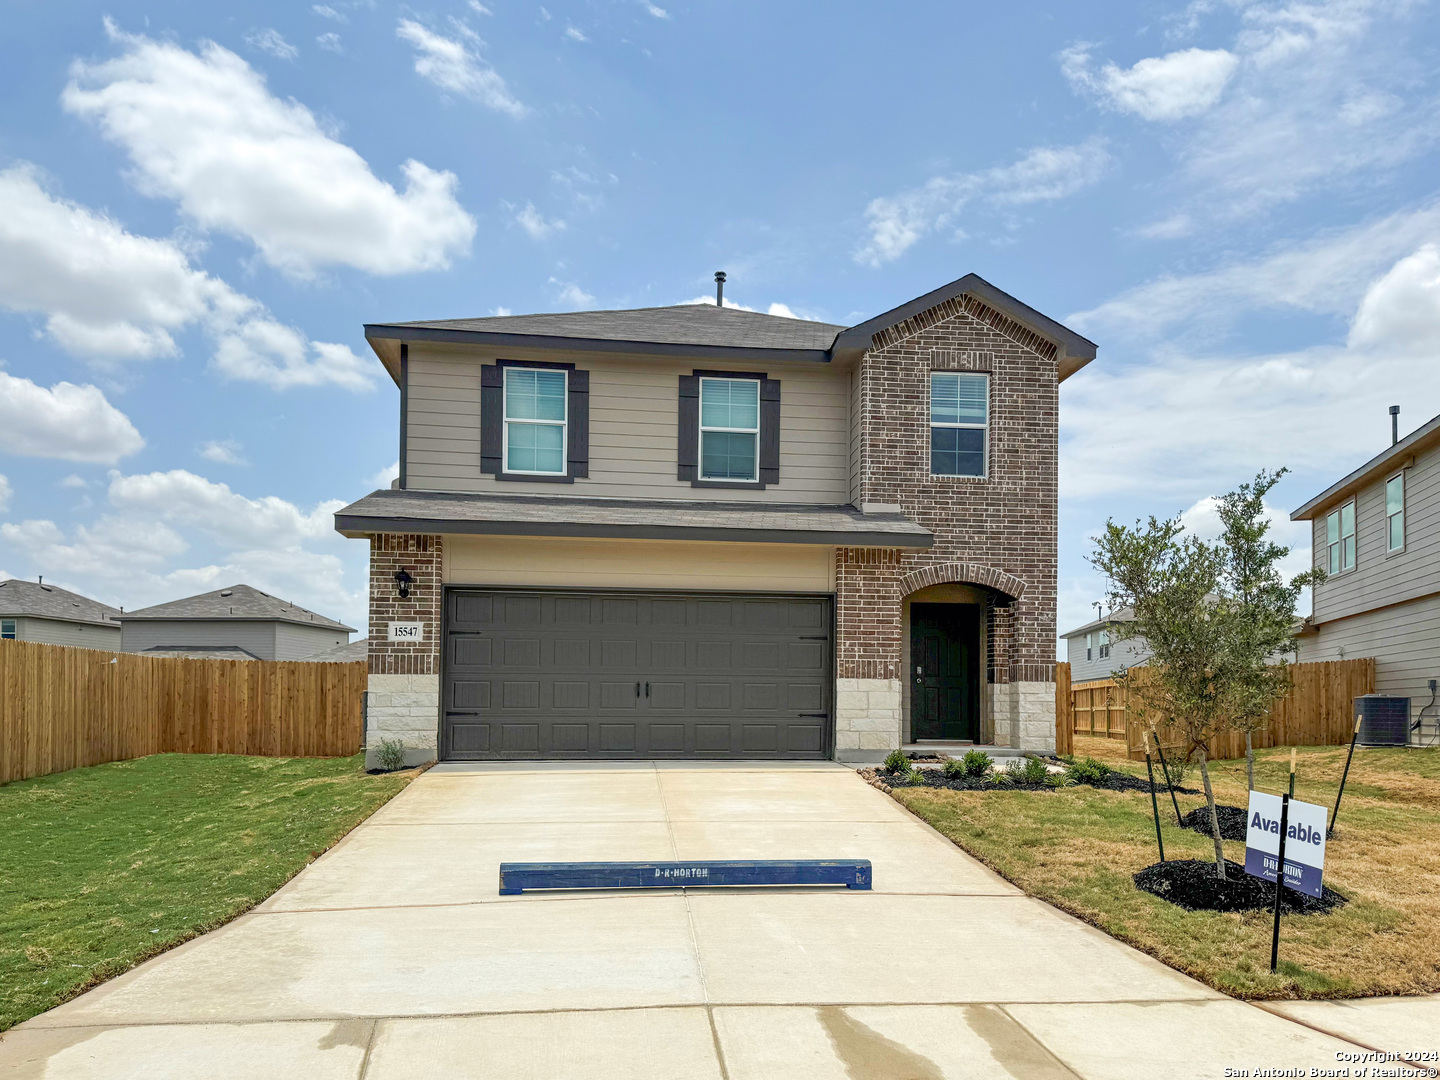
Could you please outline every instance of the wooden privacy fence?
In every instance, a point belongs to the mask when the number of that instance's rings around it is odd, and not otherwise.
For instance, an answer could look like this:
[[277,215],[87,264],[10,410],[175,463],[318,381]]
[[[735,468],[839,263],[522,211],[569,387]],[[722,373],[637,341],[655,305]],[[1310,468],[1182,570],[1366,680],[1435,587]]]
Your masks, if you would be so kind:
[[1073,754],[1075,725],[1072,707],[1073,703],[1071,688],[1071,668],[1069,662],[1059,662],[1056,666],[1055,691],[1056,711],[1056,754]]
[[[1353,727],[1353,698],[1375,691],[1375,658],[1290,664],[1291,690],[1273,704],[1267,722],[1252,734],[1252,745],[1257,749],[1281,745],[1341,745],[1349,742]],[[1143,761],[1148,727],[1129,715],[1125,689],[1109,679],[1075,684],[1071,689],[1071,711],[1075,733],[1126,740],[1129,759]],[[1222,759],[1244,756],[1245,733],[1237,731],[1220,735],[1211,743],[1211,758]],[[1183,739],[1166,723],[1156,724],[1162,747],[1180,749]]]
[[0,783],[85,766],[165,752],[245,754],[271,756],[345,756],[359,751],[363,736],[363,699],[368,664],[252,661],[155,657],[0,639]]

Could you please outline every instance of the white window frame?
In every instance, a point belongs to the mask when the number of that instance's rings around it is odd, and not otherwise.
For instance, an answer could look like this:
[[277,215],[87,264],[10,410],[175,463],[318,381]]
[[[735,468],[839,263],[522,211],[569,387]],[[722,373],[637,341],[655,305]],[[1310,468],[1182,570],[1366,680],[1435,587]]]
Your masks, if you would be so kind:
[[18,621],[15,619],[4,619],[0,621],[0,639],[15,640],[18,636]]
[[1106,659],[1110,657],[1111,651],[1111,646],[1109,632],[1103,629],[1099,631],[1099,651],[1100,659]]
[[[759,484],[760,458],[761,407],[761,380],[743,377],[701,376],[698,389],[697,475],[700,480],[711,483]],[[715,427],[704,424],[704,387],[707,382],[750,383],[756,387],[756,424],[754,428]],[[704,471],[704,437],[707,432],[745,434],[753,434],[755,440],[754,475],[750,478],[721,477],[707,476]]]
[[[1349,499],[1327,514],[1325,520],[1327,558],[1325,568],[1329,576],[1336,576],[1353,571],[1358,563],[1358,507],[1355,499]],[[1347,535],[1342,531],[1345,507],[1351,508],[1352,532],[1348,534],[1352,541],[1351,550],[1352,560],[1349,566],[1344,566],[1344,542]],[[1329,521],[1332,516],[1337,519],[1336,539],[1333,543],[1329,539]],[[1333,553],[1338,547],[1339,551],[1338,561]],[[1331,570],[1334,565],[1337,569]]]
[[[509,373],[513,371],[534,371],[555,372],[555,368],[528,367],[524,365],[508,365],[502,368],[502,384],[503,472],[514,475],[563,476],[568,475],[569,369],[558,369],[564,380],[563,400],[565,417],[561,421],[520,419],[512,421],[508,416],[508,385]],[[561,457],[561,467],[558,471],[542,470],[524,470],[511,468],[510,459],[510,427],[512,423],[539,426],[559,426],[562,430]]]
[[[990,373],[984,372],[931,370],[927,390],[927,409],[929,424],[927,450],[927,470],[931,476],[960,480],[973,480],[988,479],[989,455],[989,421],[991,414],[991,388]],[[936,422],[934,418],[933,401],[933,380],[936,375],[971,377],[983,378],[985,386],[985,408],[986,422],[982,424],[964,423]],[[933,444],[933,429],[938,428],[979,430],[983,431],[982,444],[982,470],[980,474],[933,473],[933,455],[930,448]]]
[[1085,636],[1085,643],[1086,661],[1093,661],[1093,634],[1088,632]]
[[[1405,470],[1401,470],[1387,478],[1384,491],[1385,503],[1385,525],[1387,556],[1403,553],[1406,546],[1406,487]],[[1398,512],[1392,513],[1389,508],[1389,485],[1397,480],[1400,484],[1400,508]],[[1392,546],[1393,529],[1392,527],[1393,519],[1398,516],[1400,520],[1401,540],[1399,546]]]

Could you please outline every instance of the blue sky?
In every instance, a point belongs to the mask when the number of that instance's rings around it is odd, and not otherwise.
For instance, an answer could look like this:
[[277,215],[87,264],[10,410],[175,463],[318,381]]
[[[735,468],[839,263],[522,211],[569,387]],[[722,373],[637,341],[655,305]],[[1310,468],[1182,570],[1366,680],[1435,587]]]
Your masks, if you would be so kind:
[[1385,446],[1392,401],[1408,431],[1440,411],[1440,202],[1437,198],[1437,13],[1430,3],[1194,1],[1188,4],[528,3],[464,0],[421,6],[375,3],[19,5],[7,18],[0,99],[0,573],[46,579],[131,608],[242,580],[364,627],[365,546],[332,534],[332,510],[381,483],[396,457],[396,392],[363,342],[363,322],[684,302],[710,293],[713,270],[729,272],[728,298],[757,309],[852,324],[972,270],[1098,342],[1099,359],[1062,388],[1061,630],[1085,620],[1101,587],[1083,558],[1104,518],[1184,513],[1202,531],[1214,523],[1204,500],[1270,466],[1294,470],[1273,494],[1278,529],[1305,564],[1309,537],[1285,512]]

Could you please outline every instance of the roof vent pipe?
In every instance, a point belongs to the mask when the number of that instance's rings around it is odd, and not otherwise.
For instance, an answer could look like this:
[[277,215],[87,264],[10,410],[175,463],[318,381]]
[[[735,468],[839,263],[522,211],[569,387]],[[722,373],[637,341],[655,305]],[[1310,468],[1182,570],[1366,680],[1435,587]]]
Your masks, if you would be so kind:
[[1400,410],[1400,405],[1392,405],[1388,407],[1392,425],[1392,447],[1398,443],[1398,418]]
[[727,274],[723,271],[716,271],[714,277],[716,284],[716,302],[717,308],[723,308],[723,292]]

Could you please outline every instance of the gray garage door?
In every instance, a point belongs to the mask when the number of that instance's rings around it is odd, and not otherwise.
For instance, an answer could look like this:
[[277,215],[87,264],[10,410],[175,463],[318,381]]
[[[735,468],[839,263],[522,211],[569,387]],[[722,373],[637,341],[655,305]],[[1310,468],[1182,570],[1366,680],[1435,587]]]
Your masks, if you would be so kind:
[[446,591],[442,756],[450,760],[501,758],[825,758],[831,746],[832,626],[830,598],[819,596],[450,589]]

